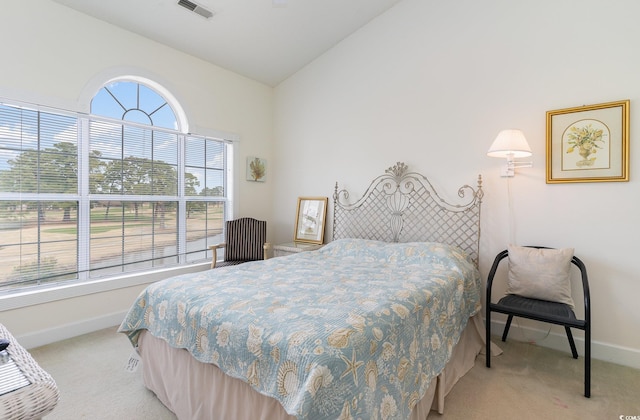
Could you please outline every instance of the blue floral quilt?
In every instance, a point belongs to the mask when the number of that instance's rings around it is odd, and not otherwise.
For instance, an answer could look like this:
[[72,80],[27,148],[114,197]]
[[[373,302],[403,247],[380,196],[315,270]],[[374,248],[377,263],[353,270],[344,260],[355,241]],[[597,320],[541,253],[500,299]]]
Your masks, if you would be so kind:
[[146,329],[176,348],[185,348],[199,361],[216,365],[228,375],[245,381],[260,393],[277,399],[288,413],[302,419],[407,419],[433,379],[442,371],[469,318],[480,310],[481,281],[476,267],[460,249],[437,243],[388,243],[364,240],[342,239],[327,244],[320,250],[174,277],[148,286],[135,301],[118,331],[126,333],[135,347],[140,330]]

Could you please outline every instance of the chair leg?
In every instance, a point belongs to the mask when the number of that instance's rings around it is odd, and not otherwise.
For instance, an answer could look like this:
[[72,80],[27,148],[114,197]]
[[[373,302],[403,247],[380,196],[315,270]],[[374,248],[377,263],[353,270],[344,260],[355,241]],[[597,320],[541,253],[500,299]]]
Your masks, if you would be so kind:
[[504,331],[502,337],[502,341],[505,342],[508,334],[513,317],[513,315],[508,315],[507,323],[506,323]]
[[568,338],[572,354],[574,359],[578,359],[578,355],[573,337],[570,328],[567,326],[565,326],[565,329],[567,337]]
[[584,394],[586,398],[590,398],[591,382],[591,340],[590,327],[588,324],[585,330],[585,394]]
[[485,343],[486,349],[485,347],[486,359],[486,367],[489,368],[491,367],[491,345],[490,347],[491,341],[491,311],[487,308],[486,312],[485,321],[486,325],[485,326]]

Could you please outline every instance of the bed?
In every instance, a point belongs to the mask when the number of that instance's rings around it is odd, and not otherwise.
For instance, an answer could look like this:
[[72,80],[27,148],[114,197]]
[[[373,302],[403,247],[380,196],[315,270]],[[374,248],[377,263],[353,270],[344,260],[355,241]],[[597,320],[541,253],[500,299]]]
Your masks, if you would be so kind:
[[473,366],[476,356],[484,346],[480,310],[481,281],[477,268],[480,227],[481,179],[476,188],[465,185],[458,192],[462,204],[450,204],[438,195],[426,177],[409,171],[404,163],[398,163],[373,180],[361,198],[351,204],[348,192],[335,187],[333,198],[333,241],[318,250],[175,277],[149,285],[137,298],[120,327],[141,354],[144,383],[180,419],[425,419],[431,409],[444,411],[444,398],[456,381]]

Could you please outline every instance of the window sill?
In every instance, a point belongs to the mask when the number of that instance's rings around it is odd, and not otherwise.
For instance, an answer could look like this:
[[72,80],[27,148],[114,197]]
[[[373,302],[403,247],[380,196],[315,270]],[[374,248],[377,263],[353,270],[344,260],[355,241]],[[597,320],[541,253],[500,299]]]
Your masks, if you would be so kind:
[[88,282],[38,287],[18,292],[7,293],[0,296],[0,312],[76,297],[147,284],[178,275],[194,272],[203,271],[210,268],[210,261],[146,272],[130,273],[116,277],[112,277]]

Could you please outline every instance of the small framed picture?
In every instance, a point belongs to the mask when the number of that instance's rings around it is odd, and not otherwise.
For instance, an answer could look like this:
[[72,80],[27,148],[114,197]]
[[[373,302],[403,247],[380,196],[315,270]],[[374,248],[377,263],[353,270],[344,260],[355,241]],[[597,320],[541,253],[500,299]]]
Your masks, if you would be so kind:
[[248,181],[259,182],[266,182],[266,160],[258,157],[247,157],[247,165],[246,178]]
[[322,244],[324,239],[324,231],[328,198],[326,197],[299,197],[298,201],[295,227],[294,242],[301,242],[318,244]]
[[546,183],[629,181],[629,99],[621,101],[556,110],[547,112],[546,152],[547,156],[546,169]]

